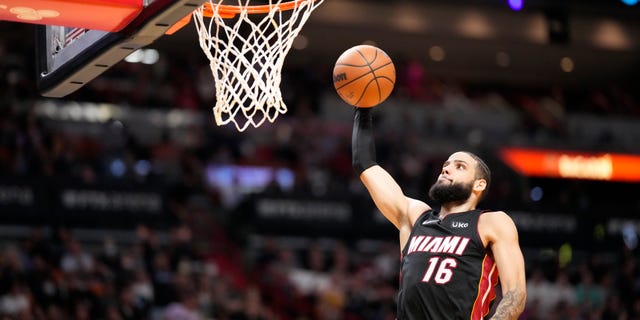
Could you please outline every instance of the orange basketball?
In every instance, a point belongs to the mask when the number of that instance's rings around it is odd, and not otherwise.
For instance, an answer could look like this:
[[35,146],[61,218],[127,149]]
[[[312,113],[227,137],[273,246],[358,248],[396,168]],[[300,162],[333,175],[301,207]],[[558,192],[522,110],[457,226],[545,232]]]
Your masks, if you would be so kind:
[[336,61],[333,72],[333,81],[335,89],[341,98],[347,103],[353,106],[365,108],[373,107],[381,103],[387,99],[393,90],[396,78],[395,69],[393,62],[387,54],[382,50],[376,47],[368,45],[358,45],[347,50]]

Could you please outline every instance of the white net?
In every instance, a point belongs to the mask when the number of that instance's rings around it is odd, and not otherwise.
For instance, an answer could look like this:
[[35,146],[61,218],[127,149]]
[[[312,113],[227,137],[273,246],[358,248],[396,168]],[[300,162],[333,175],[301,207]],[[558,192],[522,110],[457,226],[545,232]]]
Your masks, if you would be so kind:
[[[247,0],[232,0],[239,10],[234,18],[223,18],[226,13],[220,9],[225,0],[210,0],[212,11],[212,18],[206,17],[204,6],[195,11],[193,15],[201,47],[208,58],[215,83],[216,104],[213,109],[216,124],[220,126],[232,122],[240,132],[251,126],[258,127],[266,121],[274,122],[278,115],[286,113],[287,109],[280,90],[281,72],[285,58],[292,45],[294,40],[314,9],[325,0],[297,0],[293,1],[277,0],[268,1],[270,10],[262,14],[251,14],[251,10],[257,8]],[[289,10],[281,10],[281,7],[295,2],[296,6]]]

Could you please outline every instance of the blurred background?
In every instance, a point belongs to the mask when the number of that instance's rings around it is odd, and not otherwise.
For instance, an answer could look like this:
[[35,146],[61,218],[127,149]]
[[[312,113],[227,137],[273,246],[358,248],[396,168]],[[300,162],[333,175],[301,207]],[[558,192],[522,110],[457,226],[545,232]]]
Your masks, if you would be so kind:
[[[0,315],[9,319],[394,319],[399,255],[396,229],[380,215],[351,167],[350,145],[352,109],[338,98],[331,83],[333,63],[343,51],[360,43],[372,44],[386,51],[396,63],[397,83],[391,98],[375,109],[378,162],[394,176],[407,195],[433,204],[426,194],[449,154],[460,149],[475,152],[487,161],[493,172],[491,190],[481,207],[508,212],[518,226],[527,269],[528,300],[522,319],[640,319],[640,272],[638,264],[640,137],[640,6],[633,0],[550,1],[546,0],[400,1],[328,0],[314,12],[287,56],[281,87],[289,110],[273,123],[239,133],[233,126],[216,127],[212,116],[215,94],[209,63],[199,47],[193,24],[139,51],[65,98],[44,98],[36,89],[35,25],[0,21]],[[539,162],[508,155],[523,150],[535,153]],[[626,161],[622,170],[617,161]]]

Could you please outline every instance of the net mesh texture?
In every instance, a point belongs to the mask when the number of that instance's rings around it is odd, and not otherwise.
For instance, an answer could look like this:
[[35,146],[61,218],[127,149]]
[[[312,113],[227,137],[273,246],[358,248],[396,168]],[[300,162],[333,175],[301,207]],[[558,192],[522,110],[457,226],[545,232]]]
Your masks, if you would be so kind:
[[197,9],[193,14],[201,48],[209,60],[215,84],[216,103],[212,110],[217,126],[233,123],[238,131],[243,131],[250,126],[258,127],[266,121],[273,123],[279,115],[287,112],[287,108],[283,100],[280,87],[281,81],[281,73],[286,56],[299,33],[311,14],[324,0],[298,0],[299,5],[291,10],[281,10],[279,6],[292,1],[278,0],[269,1],[270,11],[262,14],[249,13],[251,5],[249,0],[238,0],[234,4],[239,9],[234,18],[225,17],[225,10],[220,10],[223,0],[209,0],[212,11],[212,17],[206,17],[204,6]]

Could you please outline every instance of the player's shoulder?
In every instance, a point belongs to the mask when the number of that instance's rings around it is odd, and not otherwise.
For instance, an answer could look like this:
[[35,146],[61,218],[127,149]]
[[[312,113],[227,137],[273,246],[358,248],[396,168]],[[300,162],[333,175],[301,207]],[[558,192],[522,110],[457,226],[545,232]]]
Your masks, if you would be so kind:
[[503,211],[493,211],[487,210],[489,211],[482,211],[479,218],[479,222],[482,223],[486,222],[488,224],[492,226],[501,226],[499,225],[513,226],[516,224],[511,217],[507,213]]
[[423,201],[407,197],[409,203],[407,213],[409,221],[410,226],[413,226],[420,217],[427,212],[432,211],[431,207]]
[[485,211],[480,216],[478,220],[478,232],[484,244],[494,243],[503,239],[512,239],[517,242],[518,234],[516,224],[506,212],[502,211]]
[[494,217],[498,216],[499,217],[509,217],[509,216],[506,212],[502,211],[484,210],[480,210],[480,212],[481,216]]
[[481,230],[492,233],[516,232],[516,225],[514,221],[506,212],[502,211],[484,211],[480,216],[478,220],[479,228]]

